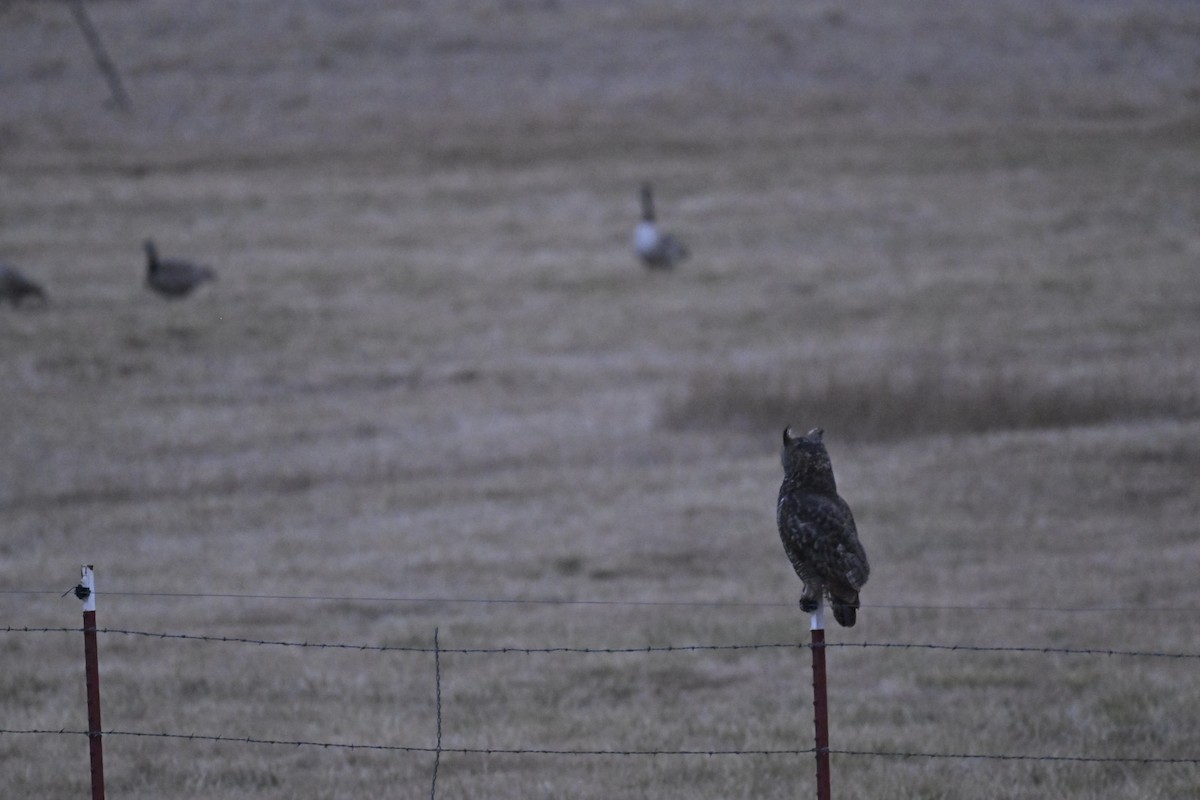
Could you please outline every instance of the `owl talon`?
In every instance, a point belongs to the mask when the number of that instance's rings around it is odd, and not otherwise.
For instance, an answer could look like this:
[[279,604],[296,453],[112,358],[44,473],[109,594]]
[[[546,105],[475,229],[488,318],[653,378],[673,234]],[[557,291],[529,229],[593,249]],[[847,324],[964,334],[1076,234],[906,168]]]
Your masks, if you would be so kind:
[[801,610],[809,614],[816,612],[820,606],[820,601],[810,597],[802,597],[799,602]]

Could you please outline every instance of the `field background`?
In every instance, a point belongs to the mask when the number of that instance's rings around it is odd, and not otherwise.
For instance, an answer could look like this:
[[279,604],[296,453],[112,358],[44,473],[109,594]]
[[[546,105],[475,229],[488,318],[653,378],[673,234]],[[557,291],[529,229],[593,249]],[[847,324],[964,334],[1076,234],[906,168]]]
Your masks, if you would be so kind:
[[[0,310],[0,612],[5,627],[79,626],[79,602],[57,596],[96,564],[102,627],[262,640],[430,647],[436,627],[441,648],[642,647],[807,641],[798,588],[773,528],[781,428],[821,426],[874,568],[857,628],[830,630],[828,640],[1200,653],[1200,360],[1200,5],[1162,2],[625,2],[458,0],[435,3],[107,1],[88,4],[134,103],[131,114],[115,108],[65,3],[0,2],[0,256],[46,284],[48,306]],[[835,796],[907,798],[1200,798],[1200,670],[1195,659],[837,647],[829,652],[833,748],[865,751],[1194,759],[1181,765],[833,756]],[[806,650],[753,649],[630,654],[445,654],[440,658],[444,747],[591,750],[799,750],[812,746]],[[432,748],[435,734],[434,659],[429,653],[293,648],[105,634],[100,641],[105,729]],[[112,736],[104,739],[109,796],[127,798],[428,797],[432,754]],[[442,754],[437,789],[442,798],[776,798],[813,796],[812,756],[571,756]],[[0,632],[0,728],[85,729],[80,634]],[[89,784],[84,736],[0,733],[0,780],[12,797],[83,797]],[[674,274],[645,274],[630,252],[638,183],[655,181],[663,224],[687,240],[695,257]],[[164,252],[214,264],[220,280],[182,303],[168,303],[144,290],[141,240],[150,235]]]

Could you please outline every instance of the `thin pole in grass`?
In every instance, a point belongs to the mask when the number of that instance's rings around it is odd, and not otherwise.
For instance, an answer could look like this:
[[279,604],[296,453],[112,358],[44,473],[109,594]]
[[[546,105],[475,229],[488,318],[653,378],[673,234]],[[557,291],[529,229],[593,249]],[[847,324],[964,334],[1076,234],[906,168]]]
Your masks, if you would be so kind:
[[86,690],[92,800],[104,800],[105,794],[103,771],[103,757],[101,723],[96,614],[96,597],[93,565],[83,565],[81,569],[81,581],[73,590],[76,597],[82,601],[85,656]]
[[824,603],[822,602],[812,614],[810,620],[814,702],[815,746],[817,794],[818,800],[831,800],[828,727],[827,683],[826,678],[824,624]]
[[442,700],[440,654],[440,648],[437,628],[434,630],[435,683],[436,711],[436,739],[435,756],[432,777],[430,799],[436,800],[436,788],[442,748]]
[[86,9],[84,0],[74,0],[69,4],[76,22],[82,33],[99,69],[108,83],[113,100],[120,110],[127,112],[131,110],[131,103],[115,64],[110,57],[97,30],[91,20]]

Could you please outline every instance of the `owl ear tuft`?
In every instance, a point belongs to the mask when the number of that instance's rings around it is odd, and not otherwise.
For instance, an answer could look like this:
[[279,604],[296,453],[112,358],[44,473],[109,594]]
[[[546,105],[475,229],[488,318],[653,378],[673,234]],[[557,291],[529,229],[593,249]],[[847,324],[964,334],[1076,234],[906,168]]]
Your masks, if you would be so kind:
[[792,433],[789,425],[783,431],[783,441],[784,445],[788,444],[796,438]]
[[822,442],[824,430],[820,428],[813,428],[808,433],[805,438],[818,443]]

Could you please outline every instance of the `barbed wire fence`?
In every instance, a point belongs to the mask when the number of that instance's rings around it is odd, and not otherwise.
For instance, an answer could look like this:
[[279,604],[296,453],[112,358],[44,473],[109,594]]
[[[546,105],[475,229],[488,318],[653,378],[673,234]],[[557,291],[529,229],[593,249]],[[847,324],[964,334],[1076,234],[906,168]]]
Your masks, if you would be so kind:
[[[104,800],[100,745],[104,737],[112,737],[313,748],[330,750],[397,752],[431,755],[430,798],[436,800],[442,754],[565,757],[629,758],[650,757],[791,757],[807,755],[831,755],[875,758],[1132,765],[1200,765],[1200,756],[1105,756],[1032,753],[939,752],[845,748],[822,746],[819,733],[813,748],[618,748],[492,747],[445,746],[443,742],[442,656],[447,655],[531,656],[552,654],[595,655],[791,650],[816,652],[828,649],[897,650],[955,653],[984,653],[1200,661],[1200,652],[1134,649],[945,644],[933,642],[825,642],[822,636],[811,644],[795,642],[762,642],[719,644],[655,645],[632,647],[558,646],[530,647],[443,647],[436,627],[430,645],[387,645],[345,642],[301,641],[95,626],[95,595],[85,566],[84,577],[73,592],[85,603],[84,626],[0,626],[4,634],[85,634],[85,661],[95,657],[96,647],[88,644],[88,637],[131,637],[215,644],[311,650],[414,653],[432,655],[435,726],[433,745],[408,745],[232,735],[112,729],[100,729],[98,667],[86,665],[89,706],[89,729],[0,727],[0,735],[53,736],[86,736],[92,758],[93,800]],[[494,600],[485,598],[435,598],[427,602],[612,604],[617,605],[719,605],[687,602]],[[279,599],[284,596],[135,592],[113,592],[115,596],[246,597]],[[53,594],[48,590],[4,590],[1,594]],[[289,596],[291,600],[342,600],[348,598]],[[1107,611],[1112,609],[1075,608],[1056,611]],[[772,603],[748,603],[735,605],[791,605]],[[925,606],[895,606],[899,608],[938,608]]]

